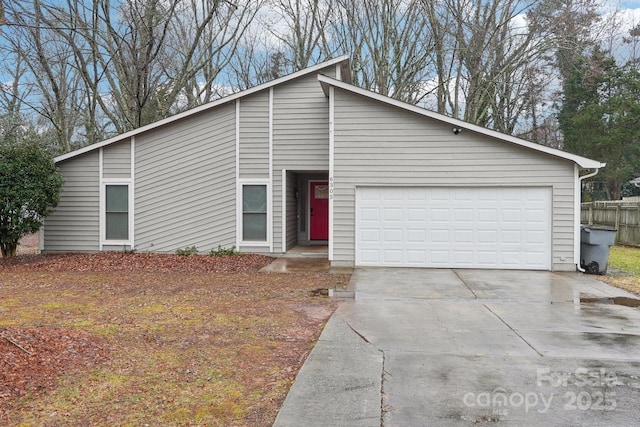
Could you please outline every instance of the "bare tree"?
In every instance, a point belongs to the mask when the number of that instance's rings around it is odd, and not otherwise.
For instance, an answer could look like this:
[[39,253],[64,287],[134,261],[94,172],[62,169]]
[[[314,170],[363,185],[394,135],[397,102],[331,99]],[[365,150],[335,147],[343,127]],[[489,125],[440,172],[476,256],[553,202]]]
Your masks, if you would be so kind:
[[427,16],[421,2],[416,0],[335,0],[329,31],[330,48],[332,52],[345,52],[351,54],[352,64],[352,81],[357,85],[407,102],[416,103],[422,98],[422,88],[430,73],[432,62],[430,54],[433,44]]
[[41,5],[40,0],[36,0],[28,5],[23,2],[16,2],[6,12],[8,21],[11,25],[11,32],[3,33],[5,40],[21,63],[24,63],[30,72],[29,80],[34,92],[38,94],[40,98],[38,103],[32,103],[34,110],[41,116],[47,119],[55,133],[57,143],[62,151],[67,151],[71,150],[71,143],[77,123],[78,113],[82,107],[78,102],[80,94],[77,89],[79,81],[72,66],[73,60],[73,51],[63,38],[57,36],[51,30],[48,24],[43,22],[41,13],[33,12],[40,9]]
[[457,117],[457,102],[451,102],[449,88],[451,84],[453,66],[457,61],[459,49],[455,37],[451,37],[452,33],[457,35],[458,31],[451,32],[452,27],[461,28],[461,23],[455,21],[451,9],[446,7],[439,7],[439,2],[429,0],[424,2],[424,7],[433,42],[432,57],[435,68],[435,75],[433,79],[435,83],[436,111],[443,114],[447,112],[447,105],[453,106],[453,115]]
[[281,42],[282,46],[280,50],[288,59],[292,71],[301,70],[313,64],[327,59],[328,55],[327,46],[327,34],[326,29],[333,6],[333,0],[272,0],[269,4],[274,19],[265,19],[266,27],[272,36]]
[[[230,87],[221,91],[216,83],[221,72],[226,71],[236,56],[240,54],[239,47],[245,35],[249,30],[262,6],[263,0],[245,2],[242,7],[230,2],[220,2],[209,23],[206,26],[200,16],[206,16],[206,8],[195,0],[191,0],[191,6],[180,11],[181,18],[176,21],[176,30],[172,32],[171,37],[178,37],[171,43],[176,46],[175,53],[180,60],[167,60],[171,75],[184,76],[172,85],[178,92],[172,93],[170,98],[184,96],[185,102],[178,102],[173,105],[174,110],[184,110],[226,95]],[[193,40],[200,40],[197,44],[188,45]]]
[[6,25],[7,22],[5,16],[4,6],[2,2],[0,2],[0,26],[5,25]]
[[286,54],[267,45],[260,39],[260,35],[253,34],[244,40],[242,45],[229,65],[228,71],[229,79],[229,83],[233,89],[242,90],[276,79],[292,72],[291,63]]
[[117,0],[36,0],[32,2],[16,0],[6,12],[12,32],[1,35],[27,63],[42,104],[36,111],[47,119],[56,132],[62,149],[68,151],[74,138],[93,143],[112,132],[119,133],[153,122],[176,112],[212,100],[218,95],[213,84],[236,52],[239,40],[253,19],[262,2],[258,0],[246,2],[241,9],[231,2],[219,0]]
[[4,49],[0,49],[2,53],[2,73],[10,77],[10,81],[0,84],[0,143],[13,141],[20,132],[20,128],[24,126],[22,108],[25,98],[28,94],[21,89],[21,83],[25,74],[25,68],[23,62],[20,57],[10,58],[11,54]]
[[530,98],[526,95],[534,89],[535,69],[545,66],[541,59],[552,47],[552,40],[548,37],[547,30],[530,16],[535,7],[540,7],[540,2],[515,0],[447,0],[447,6],[456,23],[449,44],[455,47],[457,60],[451,62],[451,73],[456,77],[448,76],[450,83],[443,88],[443,92],[454,91],[447,96],[451,115],[508,133],[512,133],[517,122],[527,110]]

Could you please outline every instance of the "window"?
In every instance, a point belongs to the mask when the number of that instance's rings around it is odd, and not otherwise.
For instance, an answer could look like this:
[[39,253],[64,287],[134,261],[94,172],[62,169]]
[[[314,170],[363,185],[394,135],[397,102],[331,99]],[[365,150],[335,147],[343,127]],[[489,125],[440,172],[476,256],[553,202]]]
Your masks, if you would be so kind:
[[106,185],[105,190],[106,195],[105,212],[105,234],[106,240],[129,240],[129,220],[128,185]]
[[243,185],[242,190],[243,238],[244,241],[267,241],[267,185]]

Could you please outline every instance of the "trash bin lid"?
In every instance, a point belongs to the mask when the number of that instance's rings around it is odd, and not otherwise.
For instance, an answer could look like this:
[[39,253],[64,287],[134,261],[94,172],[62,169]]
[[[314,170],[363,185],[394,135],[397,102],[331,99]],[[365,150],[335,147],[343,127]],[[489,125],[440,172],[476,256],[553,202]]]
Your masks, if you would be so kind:
[[581,225],[581,229],[585,231],[585,232],[589,232],[592,230],[604,231],[608,231],[617,232],[617,229],[611,227],[601,226],[585,225]]

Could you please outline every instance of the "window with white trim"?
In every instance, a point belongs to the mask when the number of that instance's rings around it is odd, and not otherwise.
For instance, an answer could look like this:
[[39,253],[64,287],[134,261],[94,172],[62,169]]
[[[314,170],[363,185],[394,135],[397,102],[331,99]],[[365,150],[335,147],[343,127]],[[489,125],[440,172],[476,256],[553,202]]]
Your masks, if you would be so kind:
[[129,184],[105,184],[105,240],[125,241],[129,240]]
[[246,184],[242,186],[242,240],[246,241],[267,242],[267,185],[248,185]]

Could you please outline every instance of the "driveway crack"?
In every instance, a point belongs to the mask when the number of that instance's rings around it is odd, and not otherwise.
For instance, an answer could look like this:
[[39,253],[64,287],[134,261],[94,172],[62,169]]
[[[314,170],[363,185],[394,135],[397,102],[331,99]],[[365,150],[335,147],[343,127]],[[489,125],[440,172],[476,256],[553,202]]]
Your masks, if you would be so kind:
[[530,343],[521,335],[496,313],[492,310],[485,304],[482,305],[506,326],[517,336],[541,357],[545,356],[541,353]]
[[364,335],[357,331],[349,322],[345,320],[345,324],[357,335],[364,341],[369,344],[372,344],[373,346],[373,343],[367,339]]
[[380,404],[381,409],[380,414],[380,427],[384,427],[384,422],[385,414],[393,409],[388,405],[386,403],[387,398],[385,392],[385,385],[386,377],[392,375],[385,370],[386,362],[386,355],[384,351],[380,350],[382,354],[382,361],[381,384],[381,388],[380,393],[381,397]]
[[384,420],[385,414],[393,409],[391,406],[386,404],[387,399],[385,393],[385,382],[388,377],[391,377],[391,374],[385,369],[386,363],[386,354],[384,350],[378,347],[364,336],[363,334],[358,331],[347,321],[343,319],[344,323],[358,336],[366,343],[372,345],[375,349],[381,353],[382,357],[382,367],[380,377],[380,427],[384,427]]
[[452,270],[453,272],[464,285],[477,301],[478,297],[474,291],[473,291],[459,274],[457,270]]

